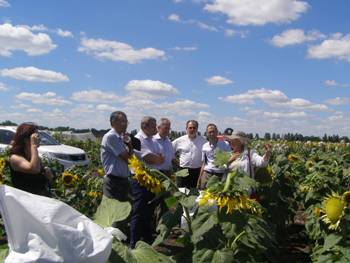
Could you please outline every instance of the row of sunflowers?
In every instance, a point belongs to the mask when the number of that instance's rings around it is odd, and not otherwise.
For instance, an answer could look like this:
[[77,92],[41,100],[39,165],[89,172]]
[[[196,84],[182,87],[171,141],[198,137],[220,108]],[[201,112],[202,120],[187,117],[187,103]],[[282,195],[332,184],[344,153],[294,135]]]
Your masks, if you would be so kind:
[[[116,238],[113,244],[113,251],[109,262],[147,262],[161,260],[161,262],[279,262],[281,255],[279,244],[281,237],[289,225],[294,223],[297,214],[302,214],[303,222],[311,246],[310,259],[314,262],[350,262],[350,256],[350,146],[345,144],[324,143],[273,142],[273,149],[269,166],[256,171],[256,181],[237,171],[229,172],[224,182],[215,176],[211,178],[205,191],[199,192],[195,188],[188,191],[177,188],[174,180],[157,171],[148,168],[136,158],[130,159],[129,166],[134,172],[134,179],[150,191],[163,198],[169,210],[159,219],[157,226],[157,235],[152,246],[139,242],[133,251]],[[121,220],[129,215],[108,215],[114,210],[131,211],[123,208],[125,204],[115,203],[102,197],[102,185],[104,173],[99,160],[99,144],[90,141],[86,143],[70,141],[65,143],[81,147],[88,153],[91,163],[88,167],[74,167],[63,172],[57,163],[46,161],[55,173],[55,180],[51,187],[53,197],[65,202],[87,216],[95,219],[110,217],[110,222]],[[5,154],[0,159],[0,179],[2,183],[11,184],[9,171]],[[178,233],[175,242],[181,248],[178,252],[171,250],[160,253],[156,250],[173,237],[174,232]],[[253,141],[251,146],[262,152],[265,141]],[[186,172],[181,169],[172,176],[187,176]],[[218,163],[225,161],[225,156],[218,153]],[[250,194],[254,188],[254,195]]]

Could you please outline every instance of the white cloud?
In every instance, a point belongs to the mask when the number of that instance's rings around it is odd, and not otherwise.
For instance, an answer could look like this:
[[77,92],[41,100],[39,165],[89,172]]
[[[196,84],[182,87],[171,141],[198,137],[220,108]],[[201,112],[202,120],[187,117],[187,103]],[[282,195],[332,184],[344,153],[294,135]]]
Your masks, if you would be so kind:
[[199,117],[200,118],[213,117],[213,114],[209,112],[203,111],[201,111],[198,113]]
[[10,3],[9,5],[8,1],[4,0],[0,0],[0,7],[10,7]]
[[184,0],[173,0],[173,2],[177,4],[178,3],[184,2]]
[[20,67],[9,69],[5,68],[5,69],[0,70],[0,75],[4,77],[8,77],[20,80],[30,81],[37,82],[49,82],[47,83],[64,82],[69,81],[69,78],[65,75],[59,72],[48,70],[39,69],[31,66],[32,67]]
[[46,26],[42,24],[39,24],[37,25],[30,26],[26,25],[18,25],[18,26],[26,28],[31,31],[49,31],[49,30]]
[[117,95],[113,93],[100,90],[84,90],[77,92],[73,93],[71,99],[77,101],[94,102],[109,101],[118,100],[118,96]]
[[206,30],[210,31],[217,32],[218,30],[215,26],[209,25],[200,21],[193,19],[186,20],[182,20],[179,15],[175,14],[172,14],[168,16],[168,20],[171,21],[184,24],[188,24],[195,25],[200,28]]
[[6,84],[5,84],[1,82],[0,83],[0,91],[8,91],[9,90]]
[[332,87],[341,87],[346,88],[350,87],[350,84],[343,83],[339,83],[335,80],[327,80],[323,83],[327,86]]
[[165,53],[164,51],[149,47],[140,49],[135,49],[131,46],[127,44],[122,42],[112,41],[101,39],[89,39],[85,37],[81,39],[81,45],[78,49],[78,51],[91,55],[98,59],[103,60],[121,61],[126,62],[132,64],[140,62],[143,60],[156,59],[161,59],[165,58]]
[[43,110],[35,108],[31,108],[27,109],[27,112],[32,113],[39,113],[43,112]]
[[227,78],[217,75],[215,76],[213,76],[207,79],[206,80],[207,84],[210,85],[225,85],[232,84],[233,82],[233,81]]
[[337,121],[345,119],[344,118],[344,116],[342,115],[332,115],[334,116],[330,116],[327,118],[331,121]]
[[35,25],[31,25],[33,26],[25,25],[19,25],[17,26],[23,27],[31,31],[46,32],[54,33],[62,37],[68,38],[69,37],[74,37],[72,33],[70,31],[61,29],[61,28],[54,29],[50,29],[44,25],[42,24],[39,24]]
[[71,112],[76,113],[91,113],[95,111],[94,105],[90,104],[77,104],[71,111]]
[[14,26],[8,23],[3,23],[5,24],[0,25],[0,56],[11,56],[13,52],[18,50],[26,52],[28,55],[33,56],[41,55],[49,53],[52,50],[57,47],[54,43],[53,45],[51,38],[46,34],[42,33],[34,34],[30,30],[23,26]]
[[[290,99],[282,92],[278,90],[260,89],[254,90],[249,90],[245,93],[223,97],[219,97],[221,100],[236,104],[254,104],[256,100],[260,100],[264,102],[271,107],[278,107],[294,109],[299,110],[327,111],[329,111],[329,109],[326,105],[322,104],[313,103],[305,99],[299,98],[294,98]],[[247,109],[250,110],[250,108]]]
[[182,47],[177,46],[173,48],[172,49],[172,50],[179,51],[194,51],[198,49],[198,48],[194,46]]
[[125,89],[134,94],[137,93],[141,95],[141,97],[148,94],[149,95],[153,97],[161,97],[174,95],[178,94],[178,90],[175,88],[170,84],[165,83],[158,80],[132,80],[128,82],[128,83],[125,87]]
[[278,90],[273,90],[267,89],[261,88],[263,89],[249,90],[246,93],[224,97],[220,97],[220,99],[228,102],[240,104],[254,104],[254,100],[259,99],[265,102],[270,104],[273,103],[281,103],[286,102],[288,101],[288,97],[282,92]]
[[68,38],[69,37],[73,37],[73,34],[69,31],[60,29],[59,27],[57,30],[57,34],[62,37]]
[[246,38],[248,34],[248,31],[237,30],[229,29],[225,29],[224,31],[224,35],[227,37],[233,37],[238,36],[242,38]]
[[325,38],[325,35],[324,35],[318,31],[310,31],[305,33],[304,30],[298,29],[290,29],[283,32],[279,35],[274,36],[271,40],[271,43],[275,46],[280,47],[284,47],[284,46],[301,44],[305,42],[309,42],[317,40],[323,38]]
[[173,103],[164,103],[160,105],[165,106],[166,106],[172,109],[177,108],[189,108],[196,109],[209,108],[209,105],[192,101],[193,100],[184,99],[186,100],[179,100]]
[[239,25],[264,25],[268,23],[285,23],[297,20],[301,14],[306,12],[310,6],[306,1],[292,0],[214,0],[213,2],[205,5],[204,10],[214,13],[222,13],[228,17],[227,23]]
[[335,97],[337,98],[330,99],[325,102],[332,105],[345,105],[350,104],[350,98],[348,97]]
[[272,118],[281,119],[281,118],[285,119],[296,118],[303,118],[307,116],[308,116],[305,112],[301,111],[303,112],[265,112],[263,113],[265,117]]
[[42,93],[44,94],[34,93],[23,92],[16,95],[16,99],[30,101],[35,104],[54,105],[60,106],[68,104],[71,104],[71,102],[66,100],[61,97],[56,95],[56,93],[52,92]]
[[324,40],[321,44],[312,46],[308,49],[308,56],[309,58],[320,59],[327,59],[334,58],[336,59],[350,61],[350,34],[344,35],[340,33],[337,33],[332,35],[329,39]]
[[107,112],[112,112],[118,110],[117,108],[110,105],[104,104],[100,104],[96,106],[96,108],[98,111]]
[[334,80],[325,80],[325,82],[324,82],[326,86],[338,86],[339,84]]
[[218,30],[215,26],[209,25],[205,23],[195,20],[191,19],[193,20],[189,20],[184,23],[194,24],[198,26],[199,28],[210,31],[217,32]]
[[24,109],[31,108],[31,106],[27,104],[21,103],[20,104],[14,105],[13,108],[15,108]]
[[172,14],[168,16],[168,20],[176,22],[181,22],[180,16],[176,14]]
[[299,98],[294,98],[290,100],[290,101],[282,103],[278,103],[274,106],[279,106],[286,107],[303,110],[307,110],[324,111],[328,111],[329,109],[326,105],[322,104],[316,104],[309,101],[305,99]]
[[188,116],[196,114],[196,110],[205,109],[205,108],[209,108],[209,105],[201,103],[186,99],[182,100],[179,100],[172,103],[167,102],[159,104],[159,109],[163,112],[167,114],[182,116]]

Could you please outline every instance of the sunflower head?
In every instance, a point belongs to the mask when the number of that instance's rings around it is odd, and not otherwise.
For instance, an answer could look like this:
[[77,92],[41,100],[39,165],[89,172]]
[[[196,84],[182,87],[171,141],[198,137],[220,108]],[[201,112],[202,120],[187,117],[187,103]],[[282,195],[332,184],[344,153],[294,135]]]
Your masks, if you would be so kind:
[[322,218],[325,223],[329,224],[329,229],[336,229],[339,225],[340,221],[342,217],[345,204],[341,197],[340,196],[336,194],[332,194],[332,195],[326,198],[324,202],[324,208],[323,210],[325,214]]
[[257,170],[255,174],[255,180],[264,185],[268,185],[272,183],[273,181],[274,173],[271,166],[266,166],[268,167],[262,167]]
[[134,154],[129,160],[129,166],[133,171],[134,176],[133,177],[140,185],[144,187],[149,191],[150,191],[155,194],[159,194],[162,190],[162,186],[161,181],[157,178],[155,174],[144,166],[141,161],[140,162]]
[[295,154],[289,154],[288,156],[288,160],[291,162],[296,162],[301,160],[299,156]]
[[98,167],[97,172],[100,177],[103,177],[104,175],[104,169],[103,168],[99,168]]
[[63,183],[67,186],[73,186],[78,179],[79,178],[75,175],[69,172],[64,172],[62,175],[62,179]]
[[6,166],[6,162],[5,158],[0,158],[0,171],[2,171],[5,167]]
[[137,155],[132,155],[132,156],[128,161],[129,167],[133,169],[134,170],[140,169],[142,167],[142,163],[141,162],[136,156]]
[[93,191],[89,191],[91,192],[87,192],[87,195],[92,198],[96,198],[102,195],[101,192]]
[[345,191],[347,192],[344,192],[342,196],[342,200],[347,204],[349,204],[350,202],[350,191]]
[[198,203],[200,206],[204,206],[206,205],[211,206],[215,204],[215,195],[210,192],[211,191],[205,190],[207,191],[201,191],[199,198]]
[[316,163],[312,160],[308,160],[305,164],[305,168],[309,171],[310,171],[314,168],[315,164]]

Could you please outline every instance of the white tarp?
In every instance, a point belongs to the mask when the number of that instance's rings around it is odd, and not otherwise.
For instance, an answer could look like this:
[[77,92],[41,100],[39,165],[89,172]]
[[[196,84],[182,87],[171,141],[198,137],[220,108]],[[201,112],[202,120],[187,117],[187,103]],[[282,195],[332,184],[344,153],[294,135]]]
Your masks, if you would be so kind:
[[112,241],[112,236],[88,218],[63,202],[54,199],[36,195],[4,185],[0,185],[0,208],[7,234],[10,252],[4,263],[55,262],[66,262],[73,263],[77,262],[92,263],[101,263],[106,262],[111,251]]

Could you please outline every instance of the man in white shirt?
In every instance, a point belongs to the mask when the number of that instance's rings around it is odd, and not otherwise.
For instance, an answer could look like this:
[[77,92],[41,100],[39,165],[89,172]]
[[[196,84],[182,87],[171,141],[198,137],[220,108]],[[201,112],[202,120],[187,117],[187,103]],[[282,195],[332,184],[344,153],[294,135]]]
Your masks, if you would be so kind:
[[[137,241],[142,240],[150,244],[152,243],[153,223],[152,217],[154,213],[155,205],[151,200],[156,196],[144,187],[140,186],[136,180],[131,180],[131,186],[133,198],[133,205],[131,217],[131,233],[130,244],[131,248],[134,248]],[[141,128],[135,137],[139,139],[141,143],[141,148],[140,155],[143,161],[151,168],[155,168],[164,162],[164,158],[158,145],[153,139],[153,137],[157,132],[156,119],[148,116],[141,119]]]
[[216,167],[214,163],[215,159],[215,154],[218,149],[224,151],[231,152],[231,147],[224,141],[219,141],[217,135],[218,137],[218,130],[216,125],[212,123],[207,125],[206,132],[208,142],[205,143],[202,148],[202,166],[200,174],[200,178],[199,178],[197,187],[200,189],[205,189],[206,185],[209,178],[214,175],[217,176],[222,177],[226,169],[222,168]]
[[173,141],[173,145],[174,151],[179,153],[179,161],[180,167],[184,169],[188,169],[189,175],[186,177],[178,177],[177,180],[178,187],[195,188],[197,185],[197,181],[200,173],[202,162],[202,148],[206,140],[202,137],[198,135],[198,122],[194,120],[189,120],[186,124],[186,135],[180,137]]
[[171,142],[168,136],[170,131],[171,125],[171,123],[169,119],[165,118],[161,118],[159,122],[158,128],[158,132],[153,138],[154,140],[158,145],[162,154],[164,157],[164,162],[161,164],[156,166],[156,170],[157,169],[165,174],[165,175],[170,176],[172,171],[172,161],[174,158],[174,150]]

